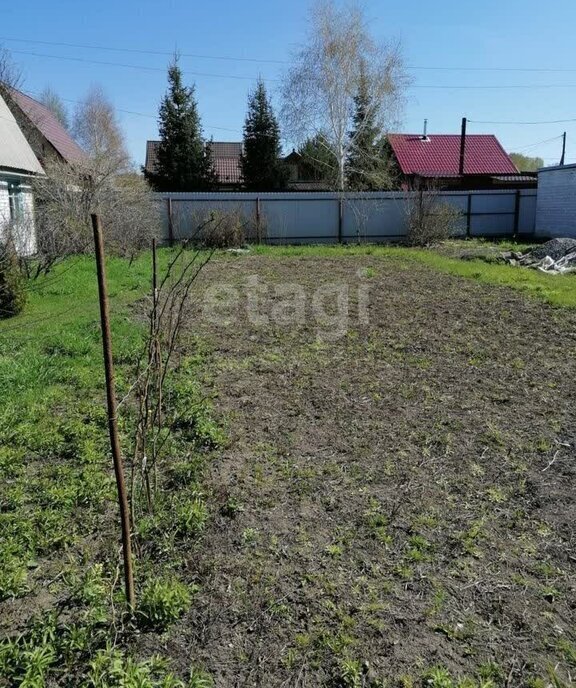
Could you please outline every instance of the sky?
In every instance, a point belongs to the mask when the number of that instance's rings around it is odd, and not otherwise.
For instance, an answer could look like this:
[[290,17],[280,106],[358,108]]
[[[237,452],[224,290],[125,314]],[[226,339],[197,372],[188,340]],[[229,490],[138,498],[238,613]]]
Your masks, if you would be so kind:
[[[157,115],[159,103],[166,90],[166,67],[175,49],[181,54],[180,63],[187,84],[194,84],[205,135],[221,141],[241,141],[248,92],[260,75],[265,81],[277,110],[280,103],[280,83],[292,56],[306,38],[310,0],[242,0],[213,0],[206,2],[183,0],[101,0],[97,3],[80,0],[27,0],[26,4],[3,2],[0,26],[0,46],[10,51],[23,76],[22,89],[34,96],[50,85],[64,100],[71,112],[92,84],[100,84],[117,109],[130,153],[138,166],[144,162],[146,139],[157,138]],[[562,131],[567,131],[567,162],[576,162],[576,56],[573,50],[576,4],[575,0],[485,0],[481,2],[366,0],[362,3],[373,37],[380,42],[399,41],[412,82],[406,94],[400,132],[420,133],[427,117],[429,133],[459,133],[462,116],[469,119],[468,133],[495,133],[506,150],[541,156],[550,165],[559,162]]]

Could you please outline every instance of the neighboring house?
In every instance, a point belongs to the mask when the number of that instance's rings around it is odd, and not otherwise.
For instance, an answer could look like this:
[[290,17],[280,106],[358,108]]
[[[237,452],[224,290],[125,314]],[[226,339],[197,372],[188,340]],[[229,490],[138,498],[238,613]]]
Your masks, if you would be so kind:
[[5,241],[9,236],[13,239],[17,250],[20,254],[27,255],[34,253],[36,249],[36,237],[34,225],[34,211],[33,196],[30,182],[33,175],[43,175],[44,171],[40,163],[4,99],[0,95],[0,241]]
[[[211,148],[214,169],[218,175],[219,181],[217,191],[238,191],[242,189],[243,181],[241,159],[243,148],[242,142],[223,142],[211,141],[206,144]],[[304,163],[302,157],[297,151],[294,151],[283,159],[289,168],[290,174],[288,185],[288,190],[299,191],[314,191],[329,190],[330,186],[324,181],[316,179],[311,175],[310,166]],[[161,141],[149,140],[146,146],[145,170],[150,173],[154,171],[157,159],[157,152]]]
[[8,104],[22,131],[39,161],[44,165],[54,161],[63,161],[70,164],[81,163],[87,158],[85,153],[55,116],[46,106],[27,95],[17,90],[11,90]]
[[448,190],[525,188],[534,188],[537,184],[536,174],[521,174],[494,135],[477,134],[467,135],[463,139],[461,135],[430,134],[426,135],[410,134],[389,134],[388,140],[395,163],[397,178],[402,189],[414,189],[432,185]]
[[333,187],[325,180],[318,178],[318,173],[312,169],[311,165],[305,161],[302,155],[298,151],[294,150],[282,159],[289,169],[288,189],[292,191],[324,191],[333,190]]
[[[242,185],[242,177],[241,158],[243,147],[242,142],[218,142],[212,141],[207,143],[211,150],[214,168],[218,175],[219,181],[217,190],[239,190]],[[158,148],[161,141],[149,140],[146,146],[145,170],[150,173],[154,173],[156,165]]]

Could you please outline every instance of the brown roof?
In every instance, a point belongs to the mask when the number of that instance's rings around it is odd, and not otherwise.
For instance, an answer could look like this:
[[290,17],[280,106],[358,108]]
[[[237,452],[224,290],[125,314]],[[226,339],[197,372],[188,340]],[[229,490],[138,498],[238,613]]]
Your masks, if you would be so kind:
[[[239,184],[242,180],[241,160],[242,148],[242,142],[216,142],[212,141],[207,144],[211,148],[214,167],[219,177],[220,182],[226,184]],[[157,160],[157,154],[160,141],[154,140],[148,140],[146,146],[145,170],[149,172],[153,172],[155,168]]]
[[83,162],[87,155],[66,130],[51,111],[42,104],[29,96],[17,90],[11,90],[11,96],[15,103],[31,122],[56,150],[67,163]]
[[242,181],[242,171],[240,158],[239,156],[231,157],[218,157],[214,156],[213,159],[214,167],[221,183],[230,183],[237,184]]
[[152,173],[155,171],[156,164],[157,160],[157,153],[160,141],[148,140],[146,144],[146,149],[145,168],[147,172]]
[[241,157],[243,146],[242,142],[222,142],[212,141],[207,143],[211,148],[214,157]]

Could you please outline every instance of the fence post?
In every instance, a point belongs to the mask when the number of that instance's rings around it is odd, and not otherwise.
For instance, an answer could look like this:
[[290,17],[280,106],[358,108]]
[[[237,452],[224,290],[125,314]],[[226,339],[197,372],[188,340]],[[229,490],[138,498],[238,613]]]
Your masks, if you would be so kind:
[[255,210],[256,208],[256,239],[258,244],[262,243],[261,242],[261,211],[260,198],[261,197],[257,196]]
[[168,242],[170,247],[172,247],[174,243],[173,215],[172,208],[172,199],[169,197],[167,200],[168,222]]
[[471,239],[471,227],[472,205],[472,195],[469,191],[467,199],[467,216],[466,237]]
[[516,189],[515,198],[514,224],[513,233],[513,238],[516,239],[518,235],[519,231],[520,212],[521,198],[521,194],[520,189]]
[[123,465],[117,423],[117,410],[115,392],[114,367],[113,362],[105,263],[103,240],[100,222],[98,215],[92,213],[91,218],[93,229],[97,271],[103,350],[105,370],[109,434],[116,481],[121,523],[122,545],[124,569],[125,591],[127,603],[131,613],[135,607],[135,598],[132,559],[130,523],[130,514],[125,483]]

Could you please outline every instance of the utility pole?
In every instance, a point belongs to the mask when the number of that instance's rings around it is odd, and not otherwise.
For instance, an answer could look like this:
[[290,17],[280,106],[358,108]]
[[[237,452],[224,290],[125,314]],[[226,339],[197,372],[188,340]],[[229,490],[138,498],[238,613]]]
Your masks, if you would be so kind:
[[104,249],[101,225],[98,215],[92,213],[91,218],[93,230],[97,270],[102,337],[106,384],[109,435],[114,466],[120,513],[124,570],[125,590],[129,611],[133,613],[135,606],[135,600],[132,558],[130,524],[130,514],[126,490],[123,465],[118,432],[113,359],[112,354],[111,337],[105,263]]
[[459,175],[462,176],[464,175],[465,159],[466,134],[467,126],[467,118],[463,116],[462,121],[460,149],[459,171]]
[[566,139],[567,135],[565,131],[563,134],[562,140],[563,138],[562,153],[560,162],[560,166],[564,166],[565,162],[566,143]]

